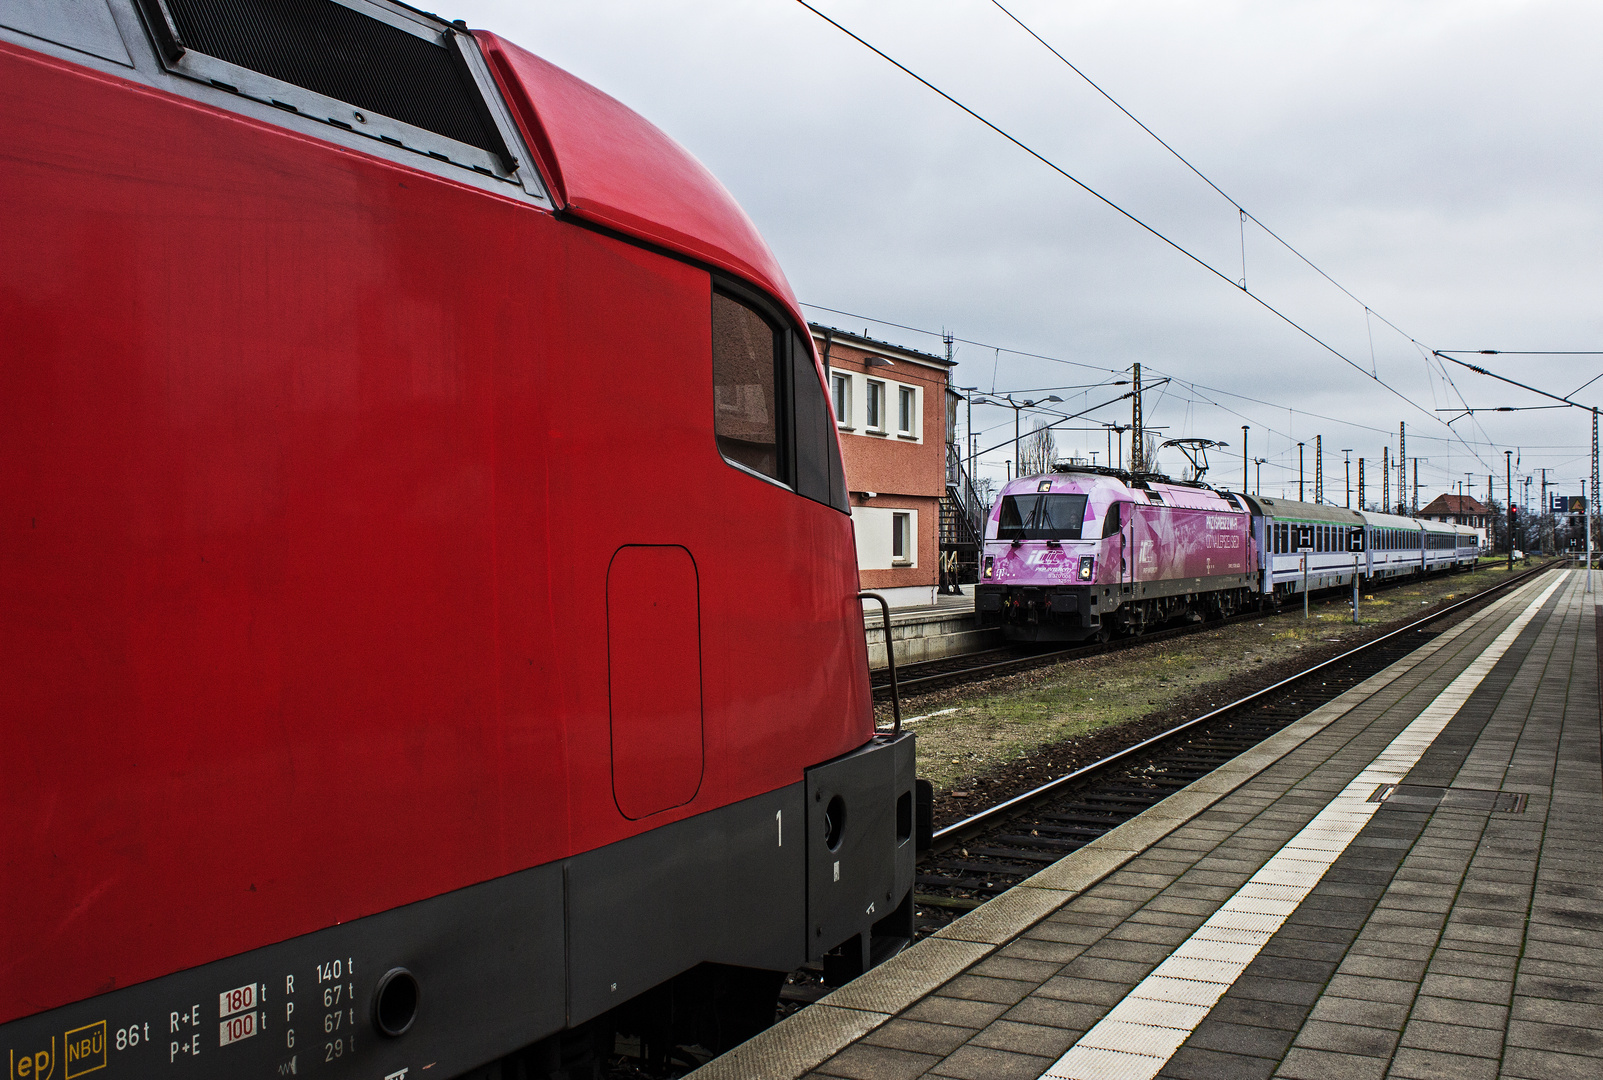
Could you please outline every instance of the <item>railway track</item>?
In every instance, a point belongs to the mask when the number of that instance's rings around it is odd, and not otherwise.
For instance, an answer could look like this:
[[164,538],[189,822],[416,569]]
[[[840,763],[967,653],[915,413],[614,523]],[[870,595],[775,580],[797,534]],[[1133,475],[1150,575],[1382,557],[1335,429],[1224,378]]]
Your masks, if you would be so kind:
[[[1278,613],[1254,611],[1222,619],[1186,624],[1130,637],[1116,638],[1107,642],[1045,650],[1025,643],[908,665],[898,665],[898,685],[902,693],[923,692],[1028,670],[1069,660],[1112,652],[1251,620],[1260,620]],[[889,700],[891,685],[888,677],[876,671],[872,685],[876,700]]]
[[1445,621],[1464,614],[1551,567],[1534,568],[1350,650],[1057,779],[935,832],[930,852],[920,862],[914,884],[919,935],[931,933],[1060,858],[1099,837],[1393,663],[1446,629]]
[[[1270,611],[1253,610],[1224,618],[1183,624],[1132,636],[1115,638],[1105,643],[1078,644],[1062,648],[1043,649],[1039,646],[1021,643],[912,664],[897,664],[897,683],[901,694],[921,693],[1017,673],[1076,659],[1114,652],[1203,632],[1243,622],[1262,621],[1287,615],[1292,609]],[[887,671],[877,670],[872,674],[872,689],[876,701],[887,701],[891,696],[891,683]],[[1364,587],[1369,594],[1417,583],[1417,576]],[[1349,591],[1345,587],[1309,594],[1314,596],[1343,594]]]

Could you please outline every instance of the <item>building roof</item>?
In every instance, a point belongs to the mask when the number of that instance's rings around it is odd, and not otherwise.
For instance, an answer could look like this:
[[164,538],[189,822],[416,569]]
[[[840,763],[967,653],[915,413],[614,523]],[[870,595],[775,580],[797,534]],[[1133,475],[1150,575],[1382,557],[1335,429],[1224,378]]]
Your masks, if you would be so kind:
[[808,323],[815,338],[822,340],[827,336],[833,341],[871,352],[896,354],[915,361],[942,368],[948,368],[955,365],[955,361],[950,361],[943,357],[816,323]]
[[1490,512],[1486,506],[1471,496],[1450,494],[1443,494],[1438,496],[1420,511],[1422,515],[1480,516]]

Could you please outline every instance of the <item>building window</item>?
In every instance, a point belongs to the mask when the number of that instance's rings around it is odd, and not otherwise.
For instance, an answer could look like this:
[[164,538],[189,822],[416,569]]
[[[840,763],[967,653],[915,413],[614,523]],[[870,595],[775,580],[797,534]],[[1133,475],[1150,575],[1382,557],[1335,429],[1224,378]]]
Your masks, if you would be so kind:
[[867,380],[866,421],[865,425],[868,429],[880,431],[884,431],[885,383],[877,380]]
[[914,431],[915,406],[916,392],[913,387],[902,386],[898,388],[898,433],[905,435],[912,435]]
[[850,427],[852,422],[851,411],[851,377],[846,374],[834,373],[831,380],[833,401],[836,419],[838,424],[843,427]]
[[892,515],[892,563],[905,565],[912,563],[911,513],[897,512]]

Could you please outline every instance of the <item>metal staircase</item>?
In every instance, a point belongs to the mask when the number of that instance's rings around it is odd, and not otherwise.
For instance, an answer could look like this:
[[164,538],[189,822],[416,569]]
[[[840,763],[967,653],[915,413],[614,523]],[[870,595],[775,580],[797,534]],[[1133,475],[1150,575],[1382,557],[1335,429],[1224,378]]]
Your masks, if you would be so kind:
[[963,462],[955,444],[948,444],[945,491],[939,503],[939,541],[942,591],[947,592],[948,588],[977,582],[983,523],[989,508],[978,496],[963,466]]

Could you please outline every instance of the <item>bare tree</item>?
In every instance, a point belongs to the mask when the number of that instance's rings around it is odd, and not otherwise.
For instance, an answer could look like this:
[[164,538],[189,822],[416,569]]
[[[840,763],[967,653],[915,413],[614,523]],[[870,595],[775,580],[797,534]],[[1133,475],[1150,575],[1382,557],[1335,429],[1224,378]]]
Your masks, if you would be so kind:
[[1034,429],[1021,443],[1018,475],[1025,476],[1049,472],[1055,460],[1055,440],[1048,421],[1038,418],[1034,422]]
[[1143,433],[1143,458],[1145,470],[1149,472],[1160,472],[1157,462],[1158,449],[1160,440],[1155,432],[1147,431]]

